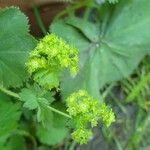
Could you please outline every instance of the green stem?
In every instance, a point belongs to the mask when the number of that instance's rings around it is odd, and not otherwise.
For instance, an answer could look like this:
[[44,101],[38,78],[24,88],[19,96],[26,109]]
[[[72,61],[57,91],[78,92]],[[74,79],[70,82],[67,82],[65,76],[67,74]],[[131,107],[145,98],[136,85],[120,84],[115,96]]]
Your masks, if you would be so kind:
[[54,108],[50,106],[47,106],[47,108],[54,112],[66,117],[71,119],[73,118],[69,115]]
[[76,3],[73,4],[75,5],[71,5],[69,6],[64,10],[59,13],[55,16],[54,21],[58,20],[58,19],[67,14],[70,16],[70,10],[72,15],[73,14],[75,10],[76,10],[84,6],[85,4],[80,2],[76,2]]
[[37,150],[37,144],[35,138],[29,133],[23,130],[18,130],[17,129],[16,134],[18,134],[22,136],[26,137],[31,140],[31,141],[33,145],[34,150]]
[[68,150],[69,149],[70,141],[70,136],[68,136],[65,141],[64,144],[64,150]]
[[110,93],[112,89],[115,85],[113,82],[112,84],[110,84],[107,88],[102,94],[102,98],[105,99],[109,93]]
[[[0,91],[1,91],[6,94],[10,96],[14,97],[18,99],[20,99],[20,98],[19,94],[13,92],[4,88],[5,87],[0,86]],[[47,108],[54,112],[66,117],[71,119],[73,118],[69,115],[54,108],[50,106],[46,106]]]
[[42,20],[37,7],[33,2],[33,9],[35,17],[39,27],[40,27],[41,30],[44,35],[48,34],[47,33],[47,32]]
[[6,89],[2,86],[0,86],[0,91],[1,91],[6,94],[13,97],[20,99],[19,95],[18,94]]
[[74,150],[77,143],[76,143],[74,140],[69,148],[69,150]]
[[84,14],[84,18],[82,19],[87,20],[88,20],[90,15],[91,9],[92,8],[88,6],[86,9],[85,13]]
[[120,102],[111,91],[110,94],[111,98],[112,98],[121,110],[127,117],[128,115],[128,114],[126,110],[122,104]]
[[123,149],[120,142],[119,141],[116,137],[117,136],[114,136],[114,140],[118,149],[119,150],[123,150]]

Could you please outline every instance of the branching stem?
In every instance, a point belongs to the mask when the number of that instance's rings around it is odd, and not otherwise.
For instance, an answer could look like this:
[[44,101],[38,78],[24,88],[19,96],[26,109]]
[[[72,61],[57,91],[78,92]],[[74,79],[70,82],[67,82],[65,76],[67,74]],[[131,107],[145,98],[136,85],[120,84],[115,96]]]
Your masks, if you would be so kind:
[[[20,100],[21,99],[19,95],[19,94],[16,93],[6,89],[2,86],[0,86],[0,91],[1,91],[6,94],[15,98],[19,99]],[[47,105],[46,107],[52,111],[59,114],[63,116],[71,119],[72,117],[71,116],[67,114],[52,107]]]

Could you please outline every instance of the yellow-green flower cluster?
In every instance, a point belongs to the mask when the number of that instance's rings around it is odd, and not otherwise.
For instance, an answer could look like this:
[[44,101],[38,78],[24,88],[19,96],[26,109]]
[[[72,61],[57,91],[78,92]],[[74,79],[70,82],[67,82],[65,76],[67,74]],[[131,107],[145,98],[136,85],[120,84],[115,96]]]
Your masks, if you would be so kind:
[[[76,75],[76,74],[78,70],[78,53],[77,49],[73,47],[68,44],[62,39],[58,37],[54,34],[49,34],[44,37],[44,38],[40,40],[36,47],[30,54],[29,59],[27,63],[28,72],[36,78],[33,78],[43,86],[45,85],[48,89],[49,88],[57,87],[59,82],[59,78],[62,72],[65,68],[68,68],[71,74],[72,75]],[[52,86],[51,83],[53,79],[55,79],[55,83],[54,81]],[[46,81],[42,81],[42,78],[46,79],[44,80]]]
[[115,117],[114,114],[110,108],[103,103],[101,104],[97,103],[99,102],[93,98],[84,90],[79,90],[79,91],[72,94],[67,98],[67,105],[68,109],[67,110],[74,120],[76,128],[76,129],[72,134],[72,138],[77,142],[81,144],[87,143],[88,140],[91,135],[91,130],[88,125],[89,125],[90,122],[91,127],[95,127],[98,123],[98,121],[100,121],[105,125],[108,127],[111,123],[115,121]]
[[83,144],[88,143],[86,142],[90,139],[89,138],[92,134],[92,133],[89,129],[83,128],[79,128],[72,133],[72,138],[77,142],[81,144]]
[[100,106],[99,113],[100,118],[103,124],[107,127],[108,127],[112,124],[111,123],[115,121],[115,117],[113,112],[112,109],[109,109],[108,106],[106,106],[103,102]]

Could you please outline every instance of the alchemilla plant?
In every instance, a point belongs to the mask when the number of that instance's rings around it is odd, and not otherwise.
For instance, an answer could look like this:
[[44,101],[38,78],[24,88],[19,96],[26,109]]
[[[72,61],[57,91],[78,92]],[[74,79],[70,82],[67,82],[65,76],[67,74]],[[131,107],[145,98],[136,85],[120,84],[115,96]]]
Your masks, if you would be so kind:
[[[43,36],[38,39],[32,36],[29,32],[28,18],[16,7],[0,8],[0,150],[17,150],[18,146],[22,150],[26,150],[30,148],[34,150],[46,150],[50,148],[54,148],[61,145],[66,150],[78,144],[87,144],[89,140],[94,138],[93,129],[98,129],[102,137],[116,145],[115,149],[139,149],[140,142],[149,122],[149,102],[147,101],[149,94],[149,60],[143,59],[150,54],[150,18],[150,1],[144,0],[87,0],[80,1],[70,1],[69,6],[56,16],[50,25],[48,31],[43,32]],[[134,120],[129,118],[130,116],[122,104],[134,102],[137,106],[135,112],[138,111],[135,115],[135,124],[132,128],[133,132],[129,131],[123,133],[130,132],[130,138],[122,142],[116,134],[125,130],[129,121]],[[113,123],[119,125],[124,123],[124,126],[118,132],[111,126]],[[83,11],[78,17],[75,12],[82,7]],[[43,30],[42,22],[38,25]],[[40,19],[36,11],[36,16],[38,16],[38,22]],[[129,76],[134,72],[133,78]],[[120,96],[123,100],[117,100]],[[125,115],[128,119],[122,119]],[[121,91],[116,93],[116,89]],[[126,139],[126,134],[122,136]],[[129,124],[134,124],[134,121]]]
[[[103,102],[103,104],[99,104],[98,100],[95,99],[88,95],[87,91],[83,90],[79,90],[78,92],[73,93],[67,98],[66,103],[66,113],[51,106],[49,106],[54,100],[51,95],[56,94],[50,91],[53,89],[59,90],[60,79],[64,71],[67,70],[69,71],[71,76],[75,77],[79,69],[79,60],[78,51],[75,47],[70,45],[66,41],[59,37],[55,34],[51,33],[52,34],[47,34],[44,38],[40,39],[37,43],[34,49],[30,51],[29,56],[26,61],[24,65],[30,76],[29,80],[33,80],[33,85],[28,85],[28,87],[22,89],[19,94],[7,90],[1,85],[1,90],[5,93],[16,98],[20,100],[24,103],[23,106],[29,110],[37,110],[37,121],[41,123],[44,129],[45,127],[46,129],[51,127],[51,122],[49,125],[47,120],[51,118],[45,118],[50,117],[52,112],[57,114],[68,118],[74,122],[75,126],[74,125],[75,130],[72,134],[72,138],[77,142],[81,144],[87,143],[89,139],[92,135],[91,128],[96,126],[99,120],[108,127],[115,119],[114,114],[111,109],[107,107]],[[13,11],[17,11],[17,13],[21,13],[15,8],[5,9],[5,13]],[[49,97],[44,98],[47,93]],[[92,124],[88,127],[88,123]]]
[[[77,74],[78,68],[78,50],[75,48],[69,45],[62,39],[58,37],[54,34],[49,34],[44,37],[44,38],[40,40],[35,49],[30,53],[28,62],[26,64],[28,70],[31,76],[42,87],[50,90],[54,88],[58,88],[59,84],[59,79],[62,73],[65,68],[68,68],[71,74],[71,75],[75,76]],[[70,117],[75,123],[75,127],[76,129],[72,134],[73,139],[77,142],[81,144],[86,144],[92,133],[90,129],[88,129],[88,123],[91,123],[91,127],[95,127],[100,119],[104,125],[108,126],[113,122],[115,121],[114,113],[104,104],[98,104],[98,100],[93,99],[85,90],[79,90],[79,91],[72,94],[67,98],[66,103],[67,107],[67,112],[69,113]]]

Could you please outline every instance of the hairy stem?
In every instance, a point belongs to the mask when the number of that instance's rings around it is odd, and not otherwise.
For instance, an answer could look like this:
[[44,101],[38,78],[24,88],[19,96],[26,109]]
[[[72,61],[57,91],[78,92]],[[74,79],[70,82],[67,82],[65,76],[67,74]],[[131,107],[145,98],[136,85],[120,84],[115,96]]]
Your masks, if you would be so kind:
[[65,113],[54,108],[50,106],[47,106],[47,108],[54,112],[59,114],[63,116],[71,119],[72,117],[69,115]]
[[0,86],[0,91],[1,91],[6,94],[13,97],[20,99],[19,95],[18,94],[6,89],[2,86]]

